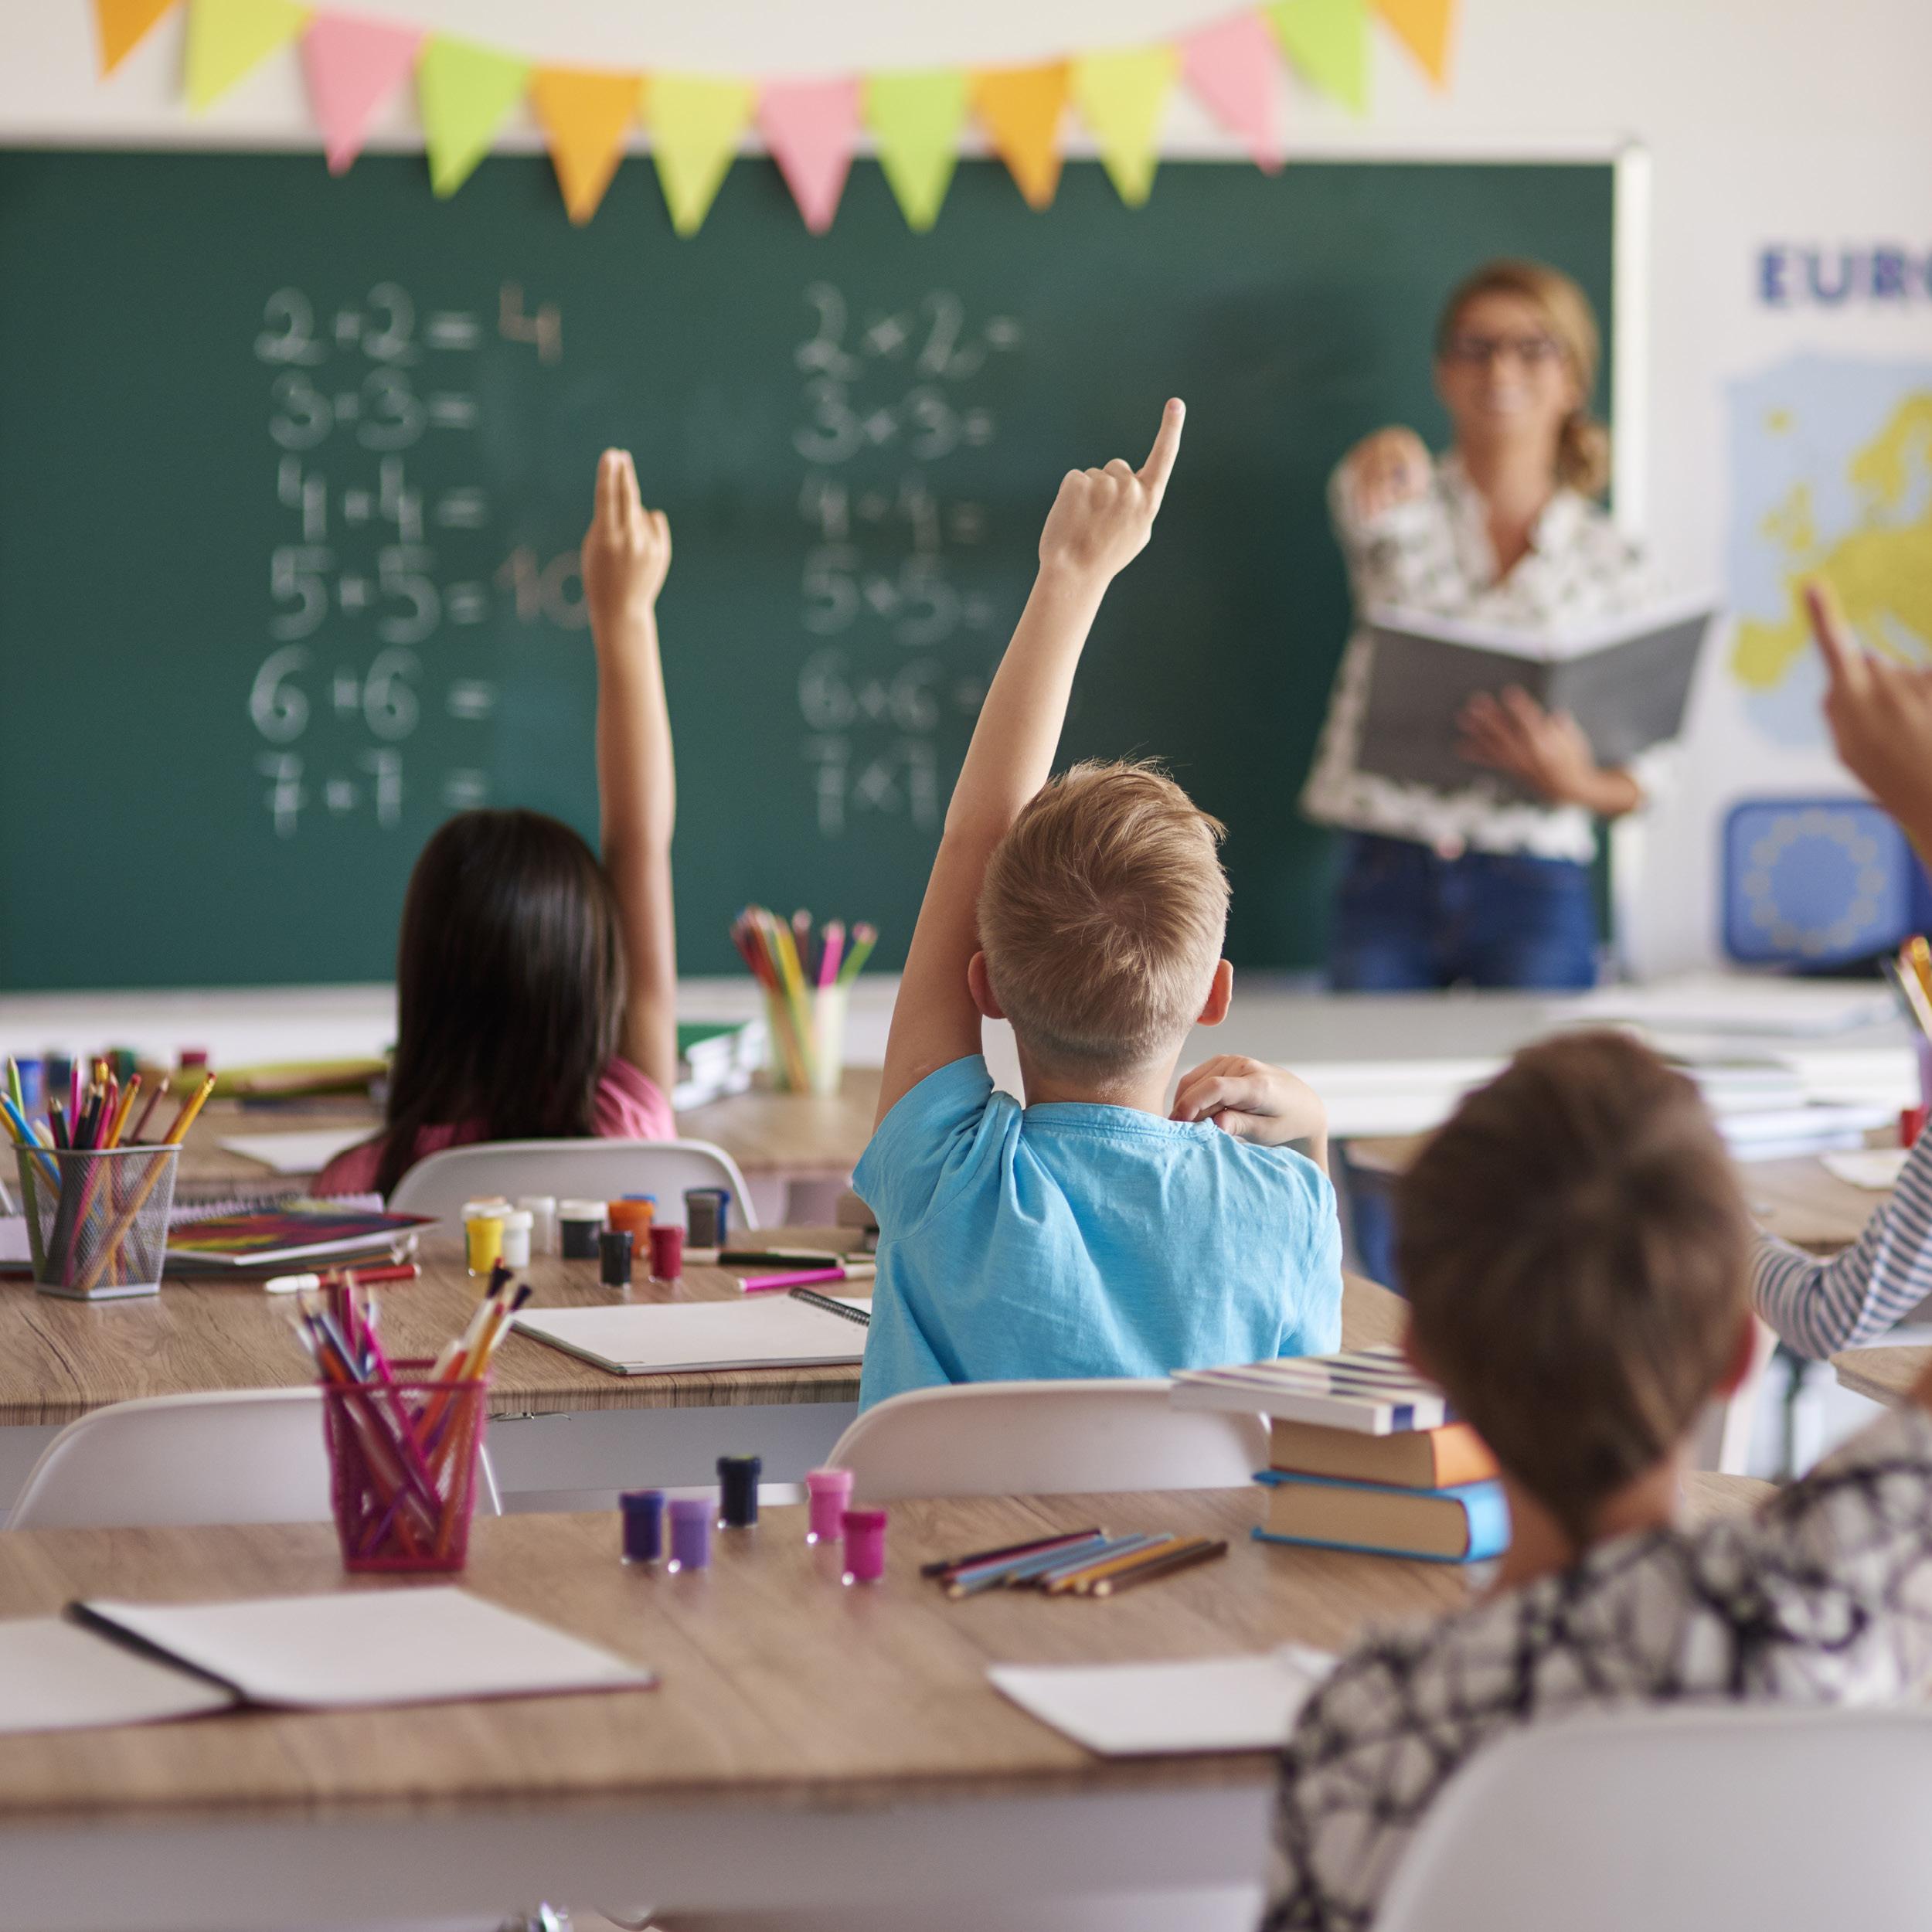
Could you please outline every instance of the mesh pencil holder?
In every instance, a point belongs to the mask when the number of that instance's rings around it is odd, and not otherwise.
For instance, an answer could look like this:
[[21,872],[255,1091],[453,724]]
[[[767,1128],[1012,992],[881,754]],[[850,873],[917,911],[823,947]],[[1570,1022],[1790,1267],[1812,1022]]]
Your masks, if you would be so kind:
[[410,1378],[406,1372],[432,1367],[428,1361],[402,1361],[394,1380],[324,1383],[325,1431],[331,1465],[332,1506],[345,1566],[350,1572],[453,1572],[464,1568],[484,1426],[487,1379],[430,1381]]
[[767,1021],[767,1066],[771,1083],[776,1090],[830,1096],[841,1090],[849,988],[836,985],[803,989],[795,996],[766,992],[765,1002]]
[[169,1145],[131,1146],[90,1151],[15,1148],[26,1211],[34,1280],[42,1292],[69,1298],[98,1300],[155,1294],[162,1280],[179,1148]]

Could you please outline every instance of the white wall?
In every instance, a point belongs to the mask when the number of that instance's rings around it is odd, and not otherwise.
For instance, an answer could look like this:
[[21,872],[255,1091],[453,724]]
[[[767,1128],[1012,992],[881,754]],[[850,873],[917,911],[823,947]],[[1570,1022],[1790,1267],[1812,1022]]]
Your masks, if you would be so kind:
[[[1294,145],[1470,152],[1642,141],[1655,161],[1648,522],[1662,565],[1686,583],[1720,583],[1728,525],[1725,384],[1803,348],[1897,360],[1932,357],[1932,298],[1882,308],[1767,310],[1755,298],[1756,253],[1765,242],[1899,243],[1924,253],[1931,246],[1932,121],[1924,97],[1932,63],[1932,9],[1915,0],[1463,0],[1451,87],[1437,94],[1386,32],[1379,32],[1374,111],[1364,124],[1290,85],[1286,98]],[[355,0],[358,10],[459,30],[552,60],[767,72],[1030,59],[1084,46],[1121,45],[1217,16],[1226,0],[985,0],[972,8],[884,0],[716,0],[651,10],[597,0]],[[292,51],[275,57],[203,121],[191,124],[176,102],[181,20],[172,18],[107,85],[96,83],[86,0],[5,0],[0,34],[0,139],[90,143],[170,141],[314,146]],[[1822,750],[1776,751],[1754,734],[1716,656],[1694,720],[1698,754],[1649,841],[1652,861],[1636,950],[1652,968],[1677,964],[1709,949],[1714,815],[1730,797],[1832,781]],[[1216,139],[1190,100],[1179,100],[1171,124],[1176,147],[1211,148]],[[413,138],[406,107],[378,135],[379,145],[405,145]]]

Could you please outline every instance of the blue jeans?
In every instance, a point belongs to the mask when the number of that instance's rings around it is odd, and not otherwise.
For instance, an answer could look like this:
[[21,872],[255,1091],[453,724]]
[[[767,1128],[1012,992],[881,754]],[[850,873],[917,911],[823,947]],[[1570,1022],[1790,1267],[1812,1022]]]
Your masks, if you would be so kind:
[[[1482,988],[1585,989],[1595,983],[1597,926],[1589,870],[1575,862],[1471,852],[1447,860],[1423,844],[1365,834],[1350,834],[1346,842],[1330,948],[1331,981],[1338,992],[1430,991],[1464,982]],[[1345,1145],[1341,1149],[1357,1264],[1371,1279],[1397,1288],[1389,1182],[1348,1162]]]

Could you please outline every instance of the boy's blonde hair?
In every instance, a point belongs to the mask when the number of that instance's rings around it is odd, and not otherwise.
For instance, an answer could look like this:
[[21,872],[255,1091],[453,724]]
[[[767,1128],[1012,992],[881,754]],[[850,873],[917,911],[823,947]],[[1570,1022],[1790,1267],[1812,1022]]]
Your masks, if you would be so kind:
[[1582,1545],[1606,1499],[1675,1451],[1736,1362],[1750,1305],[1747,1279],[1751,1227],[1733,1165],[1694,1084],[1628,1036],[1605,1031],[1566,1036],[1522,1051],[1499,1077],[1467,1097],[1396,1187],[1396,1254],[1417,1352],[1502,1464]]
[[978,906],[980,941],[993,992],[1029,1052],[1049,1063],[1090,1075],[1112,1074],[1146,1063],[1179,1041],[1208,998],[1224,937],[1230,888],[1216,852],[1224,828],[1195,805],[1175,781],[1151,764],[1083,762],[1051,781],[1025,808],[991,856]]

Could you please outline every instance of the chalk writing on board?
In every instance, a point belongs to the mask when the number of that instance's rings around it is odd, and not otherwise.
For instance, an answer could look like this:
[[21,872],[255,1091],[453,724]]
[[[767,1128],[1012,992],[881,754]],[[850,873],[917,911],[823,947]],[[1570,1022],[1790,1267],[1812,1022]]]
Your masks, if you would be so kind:
[[963,648],[983,656],[995,624],[995,602],[975,580],[974,554],[989,536],[987,506],[946,483],[947,460],[992,444],[998,431],[994,403],[981,379],[1023,345],[1022,325],[1011,315],[974,316],[956,294],[932,290],[885,308],[859,314],[839,287],[818,281],[801,291],[806,328],[792,353],[801,386],[791,448],[805,465],[796,505],[808,537],[799,577],[798,621],[805,648],[796,685],[800,716],[808,733],[800,746],[818,832],[828,840],[845,838],[863,814],[899,816],[929,832],[940,824],[941,738],[949,723],[976,714],[985,679],[947,654]]

